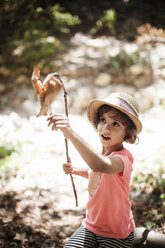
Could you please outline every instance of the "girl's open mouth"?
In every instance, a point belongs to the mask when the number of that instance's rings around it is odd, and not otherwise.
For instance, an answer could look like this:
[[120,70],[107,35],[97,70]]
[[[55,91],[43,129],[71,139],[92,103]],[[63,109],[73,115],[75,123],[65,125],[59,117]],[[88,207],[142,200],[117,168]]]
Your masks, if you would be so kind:
[[110,140],[110,137],[109,137],[102,135],[100,136],[104,139],[102,140]]

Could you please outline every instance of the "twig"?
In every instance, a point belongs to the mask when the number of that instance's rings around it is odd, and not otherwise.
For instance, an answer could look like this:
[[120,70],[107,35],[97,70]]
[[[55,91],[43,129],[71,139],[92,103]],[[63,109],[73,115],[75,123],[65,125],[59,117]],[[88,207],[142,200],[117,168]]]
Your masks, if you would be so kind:
[[[39,80],[40,72],[37,67],[34,67],[33,73],[32,76],[32,81],[38,94],[40,95],[40,102],[42,107],[41,96],[43,99],[43,95],[45,98],[46,92],[47,90],[48,92],[48,86],[47,88],[45,87],[44,89],[44,81],[43,83]],[[57,94],[61,88],[61,86],[62,86],[64,93],[65,109],[65,113],[67,117],[68,115],[67,97],[67,93],[65,89],[64,85],[62,81],[57,73],[52,73],[48,75],[45,80],[46,80],[45,83],[50,83],[50,81],[51,79],[57,83],[57,81],[52,79],[54,75],[61,83],[59,88],[59,83],[58,86],[58,92],[57,89],[56,87],[56,92],[52,92]],[[76,202],[76,206],[78,206],[77,194],[75,186],[72,175],[71,173],[70,176],[74,193]],[[65,139],[66,153],[67,161],[69,164],[68,146],[68,142],[66,138]],[[41,109],[40,112],[37,116],[42,115],[43,113],[41,114]],[[51,105],[49,110],[52,112]],[[53,97],[55,97],[55,96],[53,93]],[[49,105],[51,104],[49,100]]]
[[[65,109],[65,113],[68,118],[68,112],[67,97],[67,93],[63,83],[61,79],[59,78],[60,81],[62,85],[64,94]],[[72,185],[75,198],[76,203],[76,207],[78,207],[78,200],[77,193],[73,178],[72,174],[70,174],[71,181]],[[69,163],[69,158],[68,145],[68,141],[65,137],[65,141],[66,153],[67,163]]]

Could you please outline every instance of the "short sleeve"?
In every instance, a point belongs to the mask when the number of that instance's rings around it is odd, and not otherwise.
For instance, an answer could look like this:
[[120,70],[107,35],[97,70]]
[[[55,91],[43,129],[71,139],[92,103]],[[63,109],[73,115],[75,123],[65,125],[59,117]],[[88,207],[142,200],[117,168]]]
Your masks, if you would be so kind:
[[113,152],[110,157],[117,157],[121,159],[122,159],[124,166],[124,168],[123,173],[120,173],[117,175],[126,177],[128,176],[129,178],[131,174],[133,169],[132,166],[134,160],[132,155],[128,150],[124,149],[121,151],[117,152]]

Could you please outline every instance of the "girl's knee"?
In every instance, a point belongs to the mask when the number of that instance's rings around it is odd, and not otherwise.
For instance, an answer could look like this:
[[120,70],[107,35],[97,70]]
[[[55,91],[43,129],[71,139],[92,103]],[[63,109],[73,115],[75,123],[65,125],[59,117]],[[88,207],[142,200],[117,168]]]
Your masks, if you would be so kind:
[[95,234],[91,232],[87,229],[82,226],[76,231],[75,232],[72,236],[71,236],[69,240],[64,247],[65,248],[92,248],[97,247],[96,235]]

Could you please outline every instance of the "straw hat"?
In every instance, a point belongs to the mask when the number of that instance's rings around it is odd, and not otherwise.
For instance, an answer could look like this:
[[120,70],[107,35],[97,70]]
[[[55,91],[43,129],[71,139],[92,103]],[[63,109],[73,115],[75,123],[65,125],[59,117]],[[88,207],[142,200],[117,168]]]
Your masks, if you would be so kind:
[[124,113],[132,120],[136,127],[138,134],[142,129],[142,124],[140,120],[139,119],[139,108],[137,103],[135,99],[131,96],[125,93],[111,93],[108,97],[103,100],[95,99],[90,102],[87,109],[87,114],[88,118],[91,123],[91,124],[95,126],[95,116],[99,107],[105,104],[113,107],[119,110]]

